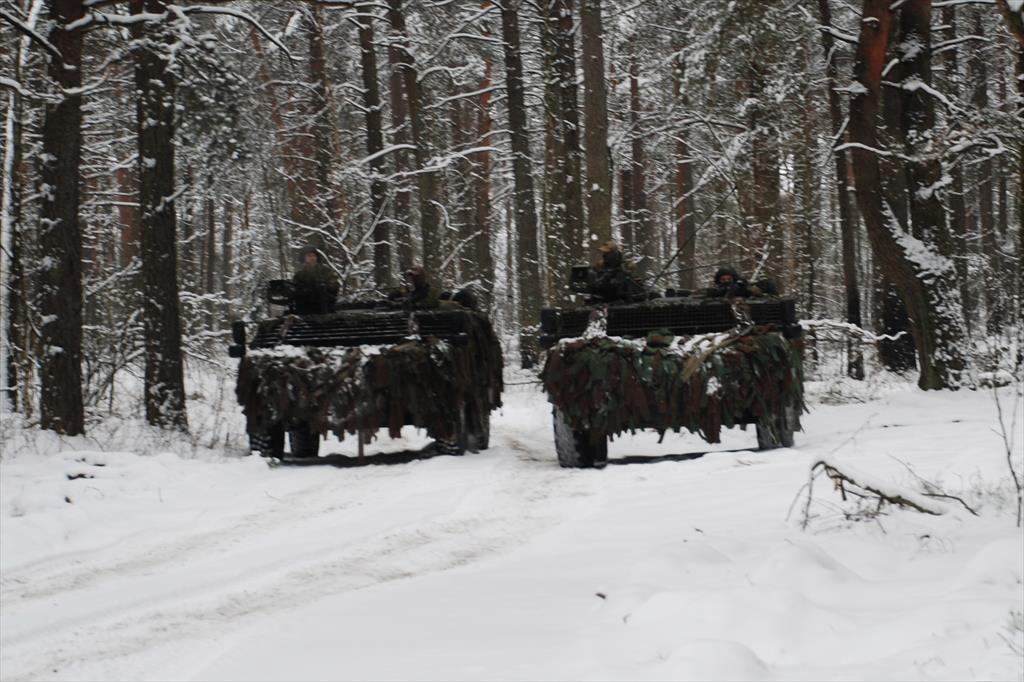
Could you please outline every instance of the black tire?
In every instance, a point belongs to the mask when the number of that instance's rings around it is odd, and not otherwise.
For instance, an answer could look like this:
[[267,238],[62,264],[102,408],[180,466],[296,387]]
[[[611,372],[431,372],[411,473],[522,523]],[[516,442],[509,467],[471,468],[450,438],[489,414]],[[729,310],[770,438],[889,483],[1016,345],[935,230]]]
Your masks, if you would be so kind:
[[595,443],[589,431],[573,431],[559,411],[555,409],[553,414],[555,445],[559,463],[564,468],[603,468],[607,465],[608,455],[608,444],[607,437],[601,436]]
[[454,437],[450,439],[445,439],[439,438],[435,439],[435,449],[438,454],[457,456],[463,456],[466,452],[468,448],[468,436],[466,426],[465,411],[460,414]]
[[317,457],[319,452],[320,438],[319,433],[311,430],[307,425],[303,424],[298,428],[289,430],[288,433],[292,458],[313,458]]
[[793,408],[786,407],[783,414],[776,416],[772,423],[772,428],[768,428],[758,423],[756,427],[758,447],[762,450],[776,449],[780,447],[789,448],[793,447],[795,442],[792,414]]
[[267,432],[263,433],[249,433],[250,452],[255,452],[264,457],[282,458],[284,449],[284,430],[280,425],[276,425],[269,428]]
[[474,453],[489,449],[490,429],[490,412],[486,413],[481,421],[481,426],[479,431],[472,431],[469,425],[473,423],[470,417],[472,413],[469,407],[467,407],[466,430],[466,444],[469,451]]

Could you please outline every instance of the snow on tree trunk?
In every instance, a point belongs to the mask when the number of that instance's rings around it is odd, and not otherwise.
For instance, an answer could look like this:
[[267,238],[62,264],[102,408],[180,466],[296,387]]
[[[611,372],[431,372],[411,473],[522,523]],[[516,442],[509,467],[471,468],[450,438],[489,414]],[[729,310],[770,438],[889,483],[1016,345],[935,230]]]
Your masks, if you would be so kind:
[[81,68],[83,44],[82,32],[65,30],[64,26],[83,16],[82,3],[72,0],[55,0],[50,6],[50,18],[55,23],[47,38],[61,53],[61,61],[49,56],[49,75],[59,90],[59,102],[47,103],[44,115],[40,161],[40,223],[38,236],[41,259],[36,268],[39,290],[41,344],[42,342],[40,416],[40,426],[68,435],[84,433],[84,415],[81,384],[82,304],[82,241],[79,220],[80,172],[82,136],[82,97],[79,91],[83,81]]
[[[885,0],[865,0],[855,65],[856,82],[851,102],[850,135],[858,201],[875,257],[882,270],[895,284],[907,308],[912,322],[920,369],[919,386],[924,389],[954,388],[960,385],[964,362],[960,345],[963,338],[955,271],[947,253],[928,239],[941,239],[945,226],[936,215],[933,202],[937,204],[934,183],[928,184],[932,167],[923,162],[908,174],[914,185],[909,188],[912,216],[917,218],[922,237],[914,235],[883,194],[878,155],[893,153],[880,150],[876,130],[882,74],[893,26],[893,13]],[[913,135],[926,135],[927,112],[913,109],[903,117],[914,124]],[[930,15],[930,2],[912,2],[904,5],[905,18],[912,21],[922,14]],[[910,92],[928,83],[919,79],[902,85]],[[928,41],[928,32],[921,33],[920,23],[913,24],[917,40]],[[904,59],[907,63],[916,54],[904,53]],[[930,47],[925,43],[920,51],[926,53]],[[916,68],[927,68],[913,63]]]
[[[176,76],[167,68],[172,45],[161,33],[161,27],[141,23],[132,25],[133,37],[141,43],[134,53],[137,109],[141,226],[141,244],[145,349],[145,410],[147,422],[155,426],[187,429],[184,386],[176,254],[175,169],[174,125]],[[131,0],[131,12],[161,14],[167,9],[162,0]]]

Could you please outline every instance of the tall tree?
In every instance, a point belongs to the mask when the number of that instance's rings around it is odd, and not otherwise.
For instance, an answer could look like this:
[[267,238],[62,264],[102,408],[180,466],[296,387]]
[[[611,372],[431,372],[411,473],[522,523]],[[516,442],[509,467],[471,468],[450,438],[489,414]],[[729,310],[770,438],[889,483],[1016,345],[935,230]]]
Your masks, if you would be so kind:
[[384,177],[382,110],[374,41],[373,16],[370,5],[359,6],[356,16],[358,28],[366,130],[366,146],[371,176],[371,219],[374,223],[373,240],[373,256],[375,280],[378,286],[387,286],[391,280],[391,236],[390,223],[384,214],[387,189]]
[[[977,165],[977,185],[974,193],[977,197],[979,242],[982,256],[986,262],[983,291],[985,304],[987,329],[990,334],[998,333],[1002,326],[1004,297],[999,292],[999,273],[1001,269],[1000,257],[996,232],[994,184],[994,164],[990,155],[985,155]],[[971,100],[977,112],[983,117],[989,106],[989,68],[986,55],[977,49],[968,65],[972,86]],[[974,13],[973,35],[983,40],[985,34],[982,13],[975,8]]]
[[[949,171],[951,182],[948,194],[950,229],[956,244],[957,253],[954,260],[960,286],[960,294],[966,330],[970,331],[974,308],[968,283],[967,214],[964,190],[964,177],[962,164],[956,162]],[[954,48],[943,50],[946,91],[955,95],[959,89],[959,71],[958,49]],[[957,39],[957,5],[949,5],[942,8],[942,23],[945,27],[945,43],[953,45]]]
[[587,231],[597,237],[592,242],[592,248],[611,238],[612,185],[608,141],[608,122],[601,0],[581,0],[580,15],[580,28],[582,36],[582,53],[584,84],[584,117],[585,135]]
[[638,58],[634,53],[629,69],[629,101],[630,123],[632,132],[630,166],[628,177],[628,187],[624,187],[624,191],[628,193],[629,218],[633,225],[633,242],[627,246],[635,253],[638,274],[647,276],[654,272],[654,266],[658,253],[658,242],[649,205],[646,186],[647,164],[641,120],[642,106],[640,95]]
[[[942,239],[940,218],[936,214],[936,200],[923,196],[922,191],[934,187],[929,181],[935,169],[928,160],[909,168],[912,219],[917,218],[922,237],[913,234],[886,199],[878,160],[879,148],[877,124],[882,74],[893,26],[893,14],[886,0],[865,0],[854,70],[859,85],[851,100],[850,129],[857,198],[876,260],[884,273],[894,281],[911,316],[920,366],[919,386],[927,390],[959,386],[964,363],[961,347],[962,330],[959,312],[955,290],[948,290],[956,284],[955,271],[947,256],[926,239]],[[919,51],[905,50],[901,57],[909,72],[919,79],[917,88],[905,88],[910,96],[928,86],[929,35],[927,26],[932,4],[926,0],[913,0],[903,5],[904,35],[920,40]],[[929,127],[927,104],[907,96],[904,105],[904,119],[908,135],[926,135]]]
[[425,116],[422,107],[420,86],[415,63],[409,42],[401,0],[388,0],[388,17],[396,37],[394,44],[400,67],[403,89],[411,130],[417,169],[417,181],[424,268],[431,273],[439,273],[442,260],[440,237],[440,215],[438,204],[437,173],[429,167],[431,155]]
[[[849,188],[849,168],[845,149],[839,148],[833,152],[835,163],[835,177],[842,249],[842,265],[846,320],[852,324],[862,327],[860,294],[858,287],[856,251],[856,225],[851,204]],[[844,122],[839,92],[837,58],[829,0],[818,0],[819,12],[822,28],[821,37],[826,67],[826,81],[833,143],[840,146]],[[850,377],[856,379],[864,379],[863,357],[855,340],[847,344],[847,370]]]
[[573,0],[546,0],[542,31],[542,46],[545,62],[545,216],[544,225],[548,248],[549,280],[549,294],[557,301],[566,301],[569,296],[567,281],[569,265],[584,258],[584,212],[582,192],[582,166],[575,52],[575,37],[573,17]]
[[[132,30],[136,43],[133,53],[137,103],[139,195],[141,218],[141,245],[145,350],[145,412],[147,422],[155,426],[187,429],[177,274],[175,189],[175,111],[176,75],[169,67],[172,39],[159,21],[133,23]],[[165,15],[167,8],[163,0],[130,0],[131,14]]]
[[[695,271],[696,267],[696,227],[695,204],[693,198],[693,164],[686,128],[681,128],[676,131],[673,205],[675,210],[674,220],[676,228],[675,247],[679,251],[678,263],[680,274],[678,281],[681,288],[691,290],[696,287]],[[683,93],[682,84],[685,73],[685,62],[681,51],[677,51],[676,55],[672,62],[672,73],[673,95],[676,105],[682,108],[687,106],[687,99]]]
[[66,27],[83,16],[82,0],[52,0],[48,6],[53,25],[47,39],[59,52],[59,56],[49,55],[48,73],[59,92],[55,101],[45,104],[39,174],[40,222],[38,235],[40,251],[44,256],[37,267],[41,318],[40,327],[42,348],[40,422],[43,428],[74,436],[84,432],[84,414],[82,394],[82,239],[79,221],[80,170],[82,142],[82,62],[83,36],[80,30],[70,30]]
[[519,321],[524,333],[520,338],[525,367],[536,362],[538,351],[535,336],[542,299],[538,242],[538,231],[531,160],[528,120],[526,105],[519,20],[520,0],[503,0],[501,7],[504,56],[506,74],[505,80],[513,170],[515,223],[518,249],[517,271],[519,287]]
[[[474,255],[481,284],[480,302],[484,310],[490,310],[493,300],[492,294],[495,286],[495,268],[492,246],[493,237],[491,223],[491,153],[488,148],[493,143],[492,134],[493,120],[491,110],[491,94],[493,82],[493,69],[490,53],[484,52],[484,70],[478,85],[476,103],[477,118],[476,125],[478,151],[472,157],[473,174],[471,186],[474,207],[472,224],[474,233]],[[491,5],[490,0],[482,0],[481,9],[488,9]],[[485,27],[481,33],[484,38],[490,38],[490,31]]]

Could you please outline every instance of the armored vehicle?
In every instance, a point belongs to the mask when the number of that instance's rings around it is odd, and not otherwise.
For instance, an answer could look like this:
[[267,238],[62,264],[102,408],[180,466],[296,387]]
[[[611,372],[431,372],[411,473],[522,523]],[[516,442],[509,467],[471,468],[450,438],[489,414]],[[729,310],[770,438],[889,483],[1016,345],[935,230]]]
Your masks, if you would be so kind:
[[650,292],[617,272],[612,278],[585,265],[573,268],[571,287],[586,298],[576,307],[542,309],[540,345],[548,351],[541,379],[553,406],[555,446],[562,467],[601,468],[607,463],[608,438],[640,429],[654,429],[661,433],[686,429],[713,443],[719,442],[720,428],[755,424],[759,448],[792,447],[794,431],[800,429],[799,416],[804,408],[802,393],[802,331],[797,318],[794,299],[775,295],[752,295],[745,286],[742,297],[715,290]]
[[457,455],[489,447],[490,412],[501,405],[502,381],[502,350],[486,315],[447,299],[430,307],[412,307],[396,301],[369,301],[332,305],[327,312],[306,313],[297,305],[294,286],[287,280],[272,280],[267,287],[267,300],[286,309],[282,315],[259,321],[249,342],[244,321],[233,322],[231,356],[241,358],[235,394],[245,414],[251,450],[275,459],[284,459],[285,433],[290,438],[290,458],[317,458],[321,435],[330,432],[343,439],[346,434],[359,436],[360,449],[383,427],[395,438],[406,424],[425,430],[441,453]]

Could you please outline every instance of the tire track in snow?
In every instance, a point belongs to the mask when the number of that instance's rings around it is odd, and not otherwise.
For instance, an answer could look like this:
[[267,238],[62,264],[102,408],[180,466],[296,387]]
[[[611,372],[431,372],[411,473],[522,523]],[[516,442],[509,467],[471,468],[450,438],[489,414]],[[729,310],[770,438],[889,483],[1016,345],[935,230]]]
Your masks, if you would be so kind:
[[[181,557],[207,552],[213,555],[224,553],[227,546],[236,545],[246,538],[293,525],[297,522],[346,510],[362,503],[370,493],[366,491],[359,499],[351,499],[351,488],[339,490],[336,478],[290,493],[277,505],[246,514],[233,523],[215,529],[198,532],[187,530],[183,537],[174,537],[166,542],[160,542],[148,533],[144,535],[145,541],[136,546],[125,546],[122,540],[97,549],[82,550],[50,556],[6,571],[0,581],[0,599],[7,609],[22,601],[46,598],[55,594],[87,588],[108,576],[154,572],[165,566],[180,563]],[[160,537],[180,531],[161,531]],[[134,543],[144,534],[137,534]]]
[[[523,469],[517,458],[500,455],[473,472],[472,492],[461,500],[456,509],[433,518],[409,522],[391,531],[336,544],[326,537],[316,556],[285,570],[276,565],[256,567],[237,587],[204,584],[191,587],[189,594],[135,600],[111,613],[56,617],[44,628],[5,638],[2,658],[5,676],[20,679],[49,679],[66,667],[88,665],[88,672],[98,676],[115,664],[120,672],[126,664],[131,671],[118,677],[145,676],[147,668],[139,659],[153,649],[193,639],[211,641],[224,634],[226,624],[233,632],[274,612],[293,609],[325,597],[399,580],[452,569],[514,550],[575,514],[583,499],[593,493],[594,478],[549,467]],[[80,586],[123,578],[126,564],[136,570],[147,564],[144,556],[139,562],[112,562],[102,575],[79,581],[63,573],[60,584]],[[212,543],[204,541],[191,551],[205,552]]]

